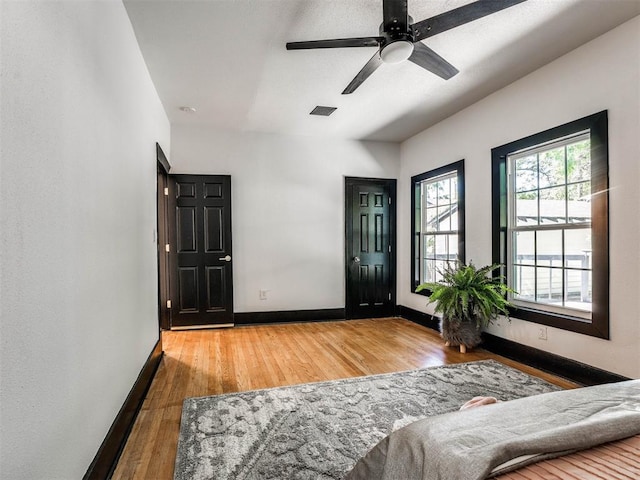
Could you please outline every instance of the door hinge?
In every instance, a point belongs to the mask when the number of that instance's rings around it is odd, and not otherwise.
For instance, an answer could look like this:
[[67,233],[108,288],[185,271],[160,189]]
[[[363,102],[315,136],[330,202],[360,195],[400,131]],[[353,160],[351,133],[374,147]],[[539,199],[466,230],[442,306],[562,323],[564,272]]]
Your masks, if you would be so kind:
[[167,309],[171,309],[171,300],[167,300],[166,303],[166,307]]
[[165,250],[167,253],[170,252],[170,244],[165,244]]
[[165,196],[169,196],[169,189],[168,187],[164,187],[164,194]]
[[388,204],[391,205],[392,203],[392,199],[389,195],[388,200]]
[[392,251],[392,247],[390,244],[388,247],[388,253],[391,253]]
[[388,295],[388,300],[390,301],[392,299],[392,295],[390,291]]

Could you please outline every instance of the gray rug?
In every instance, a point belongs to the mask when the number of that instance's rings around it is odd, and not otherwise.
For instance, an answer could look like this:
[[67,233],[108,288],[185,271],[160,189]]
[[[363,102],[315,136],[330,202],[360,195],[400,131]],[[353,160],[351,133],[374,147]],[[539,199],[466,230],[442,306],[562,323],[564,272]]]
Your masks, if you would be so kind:
[[368,450],[391,432],[421,418],[457,410],[465,402],[475,396],[494,396],[503,401],[553,391],[560,388],[493,361],[489,360],[395,373],[189,399],[184,401],[174,480],[230,480],[341,479]]

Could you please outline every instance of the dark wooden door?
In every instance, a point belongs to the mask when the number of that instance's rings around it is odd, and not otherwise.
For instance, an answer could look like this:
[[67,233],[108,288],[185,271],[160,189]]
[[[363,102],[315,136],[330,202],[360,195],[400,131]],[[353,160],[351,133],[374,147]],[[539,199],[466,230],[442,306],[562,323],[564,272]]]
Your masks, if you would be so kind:
[[175,232],[174,241],[170,247],[175,253],[171,255],[174,264],[172,281],[171,324],[172,329],[233,325],[233,285],[232,262],[231,221],[231,176],[191,175],[171,175],[172,187],[171,198],[175,200],[174,217]]
[[381,179],[345,178],[346,256],[346,318],[363,318],[389,316],[395,313],[395,285],[396,281],[395,262],[395,202],[396,180]]

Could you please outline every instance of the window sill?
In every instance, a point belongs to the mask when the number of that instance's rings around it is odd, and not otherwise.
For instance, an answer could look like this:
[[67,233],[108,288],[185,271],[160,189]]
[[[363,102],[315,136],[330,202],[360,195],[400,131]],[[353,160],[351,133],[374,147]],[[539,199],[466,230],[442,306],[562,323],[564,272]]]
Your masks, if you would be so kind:
[[[609,331],[598,327],[598,322],[580,317],[563,314],[549,312],[528,307],[519,306],[510,308],[510,317],[573,332],[604,339],[609,339]],[[609,322],[604,322],[607,326]]]

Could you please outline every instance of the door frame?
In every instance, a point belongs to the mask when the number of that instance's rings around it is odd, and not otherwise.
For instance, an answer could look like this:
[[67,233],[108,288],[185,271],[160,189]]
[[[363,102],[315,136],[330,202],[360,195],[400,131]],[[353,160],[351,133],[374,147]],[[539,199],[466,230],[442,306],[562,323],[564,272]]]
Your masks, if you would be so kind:
[[171,167],[160,145],[156,142],[157,166],[157,201],[156,205],[157,215],[156,232],[157,254],[158,292],[158,316],[159,326],[161,330],[166,330],[170,329],[170,317],[171,311],[167,303],[170,299],[170,279],[171,277],[169,269],[170,265],[168,254],[164,246],[169,243],[169,201],[168,190],[169,182],[168,175]]
[[350,292],[349,283],[353,239],[352,218],[353,212],[352,193],[354,186],[365,185],[376,185],[388,188],[391,203],[389,212],[390,216],[390,244],[391,248],[390,257],[390,284],[391,302],[392,310],[391,315],[395,314],[396,307],[397,271],[397,179],[392,179],[365,177],[345,177],[344,201],[345,209],[345,255],[344,259],[345,275],[344,279],[345,283],[345,319],[360,318],[354,316],[352,305],[352,299],[356,292]]

